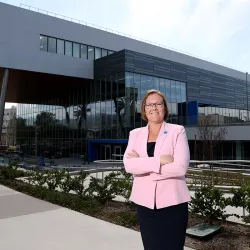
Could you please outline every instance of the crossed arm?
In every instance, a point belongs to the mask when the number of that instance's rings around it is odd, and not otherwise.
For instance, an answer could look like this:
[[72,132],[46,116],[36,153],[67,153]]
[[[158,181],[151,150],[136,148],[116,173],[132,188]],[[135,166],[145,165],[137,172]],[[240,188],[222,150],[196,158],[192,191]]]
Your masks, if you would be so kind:
[[153,181],[154,180],[158,180],[170,178],[174,178],[186,176],[185,175],[189,165],[190,156],[188,143],[184,127],[182,127],[179,132],[178,132],[174,149],[174,156],[164,155],[143,158],[135,151],[133,143],[137,140],[133,137],[136,136],[133,132],[130,133],[129,142],[127,148],[125,152],[123,161],[126,171],[132,174],[138,175],[145,174],[150,174]]

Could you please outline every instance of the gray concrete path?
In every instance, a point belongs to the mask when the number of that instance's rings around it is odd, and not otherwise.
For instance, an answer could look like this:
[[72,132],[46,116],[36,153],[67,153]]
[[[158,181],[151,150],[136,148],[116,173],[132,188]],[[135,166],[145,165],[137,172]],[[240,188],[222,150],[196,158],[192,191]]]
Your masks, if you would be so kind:
[[[0,249],[3,250],[143,250],[140,233],[126,228],[122,227],[61,207],[20,193],[0,185]],[[189,248],[184,249],[188,250]]]

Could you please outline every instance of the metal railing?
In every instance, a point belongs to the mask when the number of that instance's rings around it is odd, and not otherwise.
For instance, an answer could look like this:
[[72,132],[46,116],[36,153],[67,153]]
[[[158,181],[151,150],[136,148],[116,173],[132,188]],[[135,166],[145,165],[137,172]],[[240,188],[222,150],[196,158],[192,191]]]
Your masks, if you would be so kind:
[[63,15],[42,9],[28,5],[20,3],[20,7],[28,10],[37,12],[43,14],[62,19],[72,22],[98,29],[118,35],[136,40],[142,42],[146,43],[166,49],[183,54],[187,55],[194,58],[202,60],[219,65],[225,67],[242,72],[245,72],[241,69],[235,68],[231,66],[211,60],[189,53],[186,52],[179,49],[177,49],[163,45],[159,43],[148,40],[147,39],[139,38],[135,36],[121,32],[108,28],[88,22],[73,18]]

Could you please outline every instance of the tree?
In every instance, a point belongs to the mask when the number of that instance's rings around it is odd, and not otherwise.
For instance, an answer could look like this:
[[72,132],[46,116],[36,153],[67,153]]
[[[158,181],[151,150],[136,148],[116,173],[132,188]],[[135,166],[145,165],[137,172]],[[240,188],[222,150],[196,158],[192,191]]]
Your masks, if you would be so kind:
[[65,111],[66,121],[68,126],[70,124],[70,120],[69,113],[67,110],[68,106],[63,106]]
[[87,112],[91,111],[91,109],[86,107],[89,104],[82,104],[77,106],[78,109],[74,111],[74,116],[77,121],[78,119],[78,128],[79,130],[83,127],[82,126],[84,120],[86,123],[87,116]]
[[[121,130],[121,135],[119,136],[123,137],[124,136],[125,126],[124,128],[123,118],[125,117],[122,117],[121,112],[125,107],[125,102],[124,98],[121,97],[117,98],[114,95],[113,99],[115,106],[115,112],[116,112],[118,116],[118,120]],[[124,114],[125,116],[125,113]]]
[[56,122],[55,115],[53,113],[47,112],[42,112],[36,116],[36,125],[43,127],[51,125],[54,125]]
[[213,152],[216,147],[218,147],[225,138],[227,131],[226,127],[221,127],[220,125],[216,124],[215,120],[212,115],[209,115],[205,116],[201,116],[199,119],[198,127],[199,141],[201,142],[201,146],[200,148],[202,155],[202,160],[213,159]]
[[11,113],[10,115],[10,119],[7,125],[6,130],[7,145],[10,146],[12,146],[16,144],[16,136],[17,126],[17,122],[16,113]]

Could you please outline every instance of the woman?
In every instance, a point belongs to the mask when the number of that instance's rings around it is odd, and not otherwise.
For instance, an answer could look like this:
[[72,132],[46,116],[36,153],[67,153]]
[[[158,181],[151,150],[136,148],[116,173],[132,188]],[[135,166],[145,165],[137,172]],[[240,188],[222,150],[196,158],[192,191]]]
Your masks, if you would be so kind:
[[144,97],[141,108],[142,119],[148,122],[147,126],[131,131],[127,148],[125,152],[123,160],[126,171],[134,175],[133,187],[130,200],[137,204],[137,212],[143,244],[145,250],[179,250],[184,248],[186,230],[188,218],[188,201],[190,201],[190,195],[186,184],[185,177],[186,172],[189,165],[190,156],[188,143],[184,127],[179,125],[170,124],[165,122],[168,118],[169,114],[167,100],[162,92],[155,90],[148,90]]

